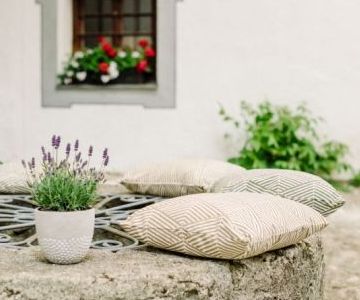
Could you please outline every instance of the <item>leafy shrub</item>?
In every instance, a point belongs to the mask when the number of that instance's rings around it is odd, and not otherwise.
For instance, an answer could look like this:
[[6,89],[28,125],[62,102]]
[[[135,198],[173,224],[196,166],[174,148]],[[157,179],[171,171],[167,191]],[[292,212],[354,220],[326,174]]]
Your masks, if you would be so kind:
[[322,119],[313,116],[305,105],[301,105],[292,110],[285,106],[279,106],[273,105],[266,101],[260,104],[255,108],[245,102],[241,102],[241,114],[240,118],[236,118],[228,114],[222,106],[219,112],[225,122],[230,122],[237,130],[246,131],[247,137],[243,146],[239,152],[238,156],[230,158],[229,162],[242,166],[249,169],[264,168],[274,168],[300,170],[318,175],[328,180],[332,177],[333,173],[346,171],[351,169],[350,165],[345,162],[345,157],[348,152],[348,148],[345,144],[334,141],[326,140],[322,140],[319,135],[317,129],[318,122]]
[[72,145],[68,143],[65,150],[65,158],[60,161],[58,150],[60,146],[61,138],[58,136],[52,136],[52,150],[48,152],[42,146],[42,163],[40,172],[33,157],[29,163],[22,161],[23,165],[26,170],[28,177],[28,182],[35,202],[44,210],[59,211],[73,211],[84,210],[90,208],[96,199],[96,194],[97,184],[104,181],[103,169],[108,165],[109,159],[107,148],[103,151],[101,169],[97,172],[95,168],[90,167],[90,160],[93,154],[93,146],[89,147],[86,160],[82,158],[82,154],[79,150],[79,140],[74,143],[73,156],[71,160],[71,151]]
[[360,172],[356,172],[358,173],[355,173],[350,181],[350,184],[355,187],[360,187]]

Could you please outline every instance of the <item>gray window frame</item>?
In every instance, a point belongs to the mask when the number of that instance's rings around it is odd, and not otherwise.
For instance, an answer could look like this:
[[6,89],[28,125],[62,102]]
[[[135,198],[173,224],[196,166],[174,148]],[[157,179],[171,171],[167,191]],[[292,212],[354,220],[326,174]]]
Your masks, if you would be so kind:
[[175,74],[176,55],[175,51],[176,33],[176,0],[157,0],[157,84],[151,84],[122,85],[104,86],[59,86],[57,78],[57,57],[58,53],[57,40],[57,0],[36,0],[41,6],[41,25],[42,47],[41,64],[42,106],[47,107],[69,107],[73,104],[129,104],[142,105],[147,108],[174,108],[176,103],[175,94],[175,85],[176,81]]

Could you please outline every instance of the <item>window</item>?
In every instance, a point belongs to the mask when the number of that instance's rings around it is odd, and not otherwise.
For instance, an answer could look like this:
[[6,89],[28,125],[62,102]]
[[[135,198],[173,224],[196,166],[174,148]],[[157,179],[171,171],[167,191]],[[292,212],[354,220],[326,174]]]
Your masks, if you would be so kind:
[[[140,105],[153,108],[175,108],[175,76],[176,0],[68,0],[64,1],[52,0],[33,0],[41,5],[41,34],[42,46],[41,89],[42,105],[48,107],[68,107],[74,104],[125,104]],[[59,85],[59,71],[66,55],[73,53],[74,58],[78,49],[86,47],[91,48],[98,43],[98,38],[100,34],[113,43],[115,48],[128,46],[132,48],[142,39],[147,39],[156,50],[154,71],[156,71],[156,78],[136,84],[88,85]],[[84,51],[92,53],[90,48]],[[119,50],[117,54],[121,58]]]
[[106,38],[116,47],[127,46],[134,48],[139,40],[144,38],[150,41],[154,48],[156,45],[156,0],[73,0],[73,11],[74,15],[73,22],[73,47],[74,51],[82,49],[95,47],[98,43],[98,37],[102,36]]

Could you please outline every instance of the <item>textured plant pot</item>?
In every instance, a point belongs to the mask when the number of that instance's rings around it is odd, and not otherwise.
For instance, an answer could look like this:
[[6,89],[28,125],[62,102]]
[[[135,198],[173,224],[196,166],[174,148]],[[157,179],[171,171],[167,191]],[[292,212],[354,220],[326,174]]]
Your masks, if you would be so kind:
[[65,212],[43,211],[39,209],[35,211],[35,219],[36,231],[39,243],[43,253],[47,260],[53,263],[60,264],[72,264],[81,262],[85,257],[91,245],[94,232],[95,214],[95,210],[91,209],[82,211]]

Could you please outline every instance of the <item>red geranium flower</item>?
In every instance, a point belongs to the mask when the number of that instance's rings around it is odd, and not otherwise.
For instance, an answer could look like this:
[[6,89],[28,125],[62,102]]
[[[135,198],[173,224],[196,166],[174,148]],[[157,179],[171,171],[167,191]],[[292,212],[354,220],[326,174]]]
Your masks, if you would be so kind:
[[150,47],[148,48],[146,48],[145,51],[145,56],[148,57],[155,57],[156,54],[154,49]]
[[145,72],[148,67],[148,61],[146,60],[141,60],[137,65],[136,67],[138,72],[143,73],[141,72]]
[[144,48],[148,47],[149,43],[148,40],[144,39],[142,39],[138,41],[139,46],[143,48]]
[[111,44],[105,41],[102,44],[102,49],[110,58],[114,58],[115,57],[117,53],[115,49],[113,48]]
[[98,64],[98,68],[101,73],[103,74],[107,74],[108,72],[109,64],[105,62],[102,62]]
[[103,51],[107,52],[112,49],[112,47],[108,42],[104,41],[102,44],[102,47]]
[[105,53],[111,58],[114,58],[117,54],[116,50],[114,48],[112,48],[110,49]]

